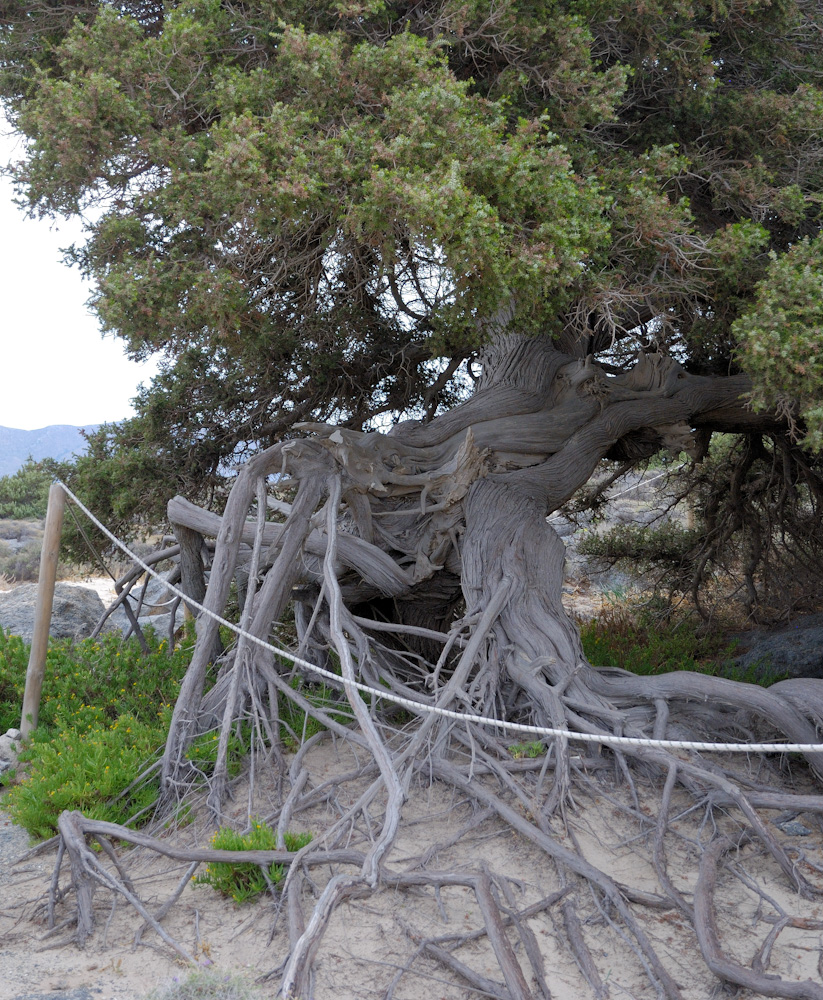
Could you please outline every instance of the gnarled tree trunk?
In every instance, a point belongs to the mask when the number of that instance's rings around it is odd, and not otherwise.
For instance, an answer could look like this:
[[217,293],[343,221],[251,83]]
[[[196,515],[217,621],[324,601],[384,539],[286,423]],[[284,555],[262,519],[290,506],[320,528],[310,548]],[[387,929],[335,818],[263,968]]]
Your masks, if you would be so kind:
[[[176,499],[169,507],[173,522],[219,535],[205,606],[222,614],[234,573],[252,570],[243,623],[252,636],[266,640],[289,602],[294,600],[300,657],[321,666],[337,656],[343,676],[405,697],[419,722],[400,737],[389,711],[374,703],[369,711],[354,688],[345,688],[357,727],[347,727],[323,708],[315,708],[283,678],[292,666],[244,638],[225,656],[216,685],[206,692],[204,683],[218,624],[200,615],[195,655],[178,700],[164,758],[163,789],[173,797],[191,781],[184,752],[194,735],[222,721],[223,738],[238,714],[254,715],[277,744],[277,698],[290,697],[337,733],[370,749],[379,777],[357,804],[375,833],[358,875],[333,878],[290,956],[282,989],[299,995],[308,990],[312,957],[334,906],[380,881],[412,775],[422,773],[447,781],[492,810],[614,903],[656,986],[669,998],[680,996],[616,883],[551,838],[549,823],[582,773],[562,737],[551,745],[553,781],[518,792],[505,738],[473,725],[431,716],[425,709],[436,707],[587,733],[734,740],[753,727],[812,744],[823,721],[822,682],[783,682],[768,690],[689,673],[641,679],[621,671],[588,665],[576,629],[563,609],[564,545],[546,519],[587,482],[603,457],[638,457],[667,445],[679,451],[692,446],[692,426],[711,427],[714,414],[737,420],[745,379],[693,377],[668,357],[644,354],[628,373],[611,374],[596,363],[560,353],[549,340],[501,333],[492,341],[475,395],[461,406],[426,423],[401,423],[389,434],[363,433],[321,424],[302,425],[306,438],[275,445],[241,469],[222,519]],[[611,750],[631,788],[631,757],[666,779],[654,855],[664,899],[688,914],[704,937],[707,908],[689,907],[666,874],[662,851],[673,781],[678,780],[692,793],[734,805],[798,892],[816,893],[759,816],[757,804],[791,809],[794,798],[780,789],[760,791],[760,798],[742,790],[731,768],[673,755],[660,747]],[[486,768],[535,812],[532,820],[515,814],[504,795],[470,783],[478,745]],[[497,938],[508,996],[527,996],[503,939]],[[597,983],[597,974],[570,912],[566,923],[572,948]],[[225,754],[220,755],[209,802],[218,820],[226,781]],[[266,494],[269,476],[298,488],[292,504]],[[286,885],[291,907],[298,907],[300,876],[293,872]],[[745,982],[782,996],[772,978],[761,974]],[[303,794],[295,783],[283,807],[286,817]],[[823,777],[823,753],[806,755],[819,777]],[[281,524],[266,520],[266,503],[286,518]],[[794,995],[822,998],[823,992],[812,984]],[[459,763],[467,745],[473,746],[469,771]],[[385,790],[384,807],[375,806],[378,789]]]

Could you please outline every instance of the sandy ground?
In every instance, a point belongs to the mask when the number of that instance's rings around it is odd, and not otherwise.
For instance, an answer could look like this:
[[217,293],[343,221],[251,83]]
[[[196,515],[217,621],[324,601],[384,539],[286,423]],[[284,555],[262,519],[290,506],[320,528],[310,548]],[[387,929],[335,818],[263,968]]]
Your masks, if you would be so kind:
[[[99,889],[95,902],[96,932],[83,951],[70,942],[73,895],[69,892],[55,908],[56,933],[49,933],[45,904],[56,858],[54,849],[13,864],[29,847],[26,832],[12,825],[0,808],[0,1000],[141,1000],[150,991],[187,975],[186,965],[150,930],[134,943],[143,919],[125,902]],[[331,920],[317,957],[314,1000],[466,1000],[484,995],[439,964],[417,954],[419,940],[437,935],[470,933],[483,925],[477,905],[469,889],[453,887],[436,894],[430,889],[402,892],[383,890],[341,906]],[[389,865],[403,869],[425,856],[425,867],[442,871],[477,870],[480,863],[505,879],[520,909],[564,887],[562,877],[547,856],[496,820],[485,821],[454,843],[457,832],[472,818],[468,805],[441,787],[412,788]],[[279,969],[289,951],[286,917],[272,899],[239,908],[209,888],[189,883],[164,922],[165,929],[204,965],[241,974],[253,982]],[[719,876],[716,912],[723,948],[748,967],[773,927],[776,908],[811,921],[823,921],[823,904],[798,898],[770,858],[748,845]],[[608,780],[594,777],[590,793],[578,795],[566,828],[556,820],[553,834],[617,880],[638,890],[661,891],[652,863],[650,837],[614,801],[613,775]],[[585,887],[571,881],[565,899],[573,900],[591,953],[611,997],[647,1000],[657,997],[627,934]],[[752,996],[744,991],[728,994],[706,968],[693,932],[677,912],[635,908],[637,916],[687,1000],[736,995],[739,1000]],[[527,921],[542,956],[553,1000],[586,1000],[593,995],[568,947],[559,904]],[[770,971],[790,980],[822,980],[823,930],[785,927],[772,947]],[[700,847],[714,832],[699,810],[676,820],[665,846],[673,884],[688,897],[696,878]],[[144,851],[122,851],[141,898],[155,912],[185,876],[186,868]],[[811,833],[793,837],[773,828],[807,877],[823,888],[823,834],[813,816],[797,818]],[[317,784],[351,768],[350,750],[329,741],[308,755],[312,783]],[[249,814],[265,817],[278,808],[276,793],[260,781],[250,804],[248,785],[238,784],[231,813],[238,828]],[[597,614],[609,597],[586,582],[565,587],[564,604],[581,618]],[[454,955],[478,972],[498,981],[501,976],[485,937],[459,946]],[[197,823],[166,835],[179,843],[207,845],[210,831]],[[292,829],[320,831],[330,822],[328,811],[301,814]],[[93,577],[73,582],[94,588],[106,604],[114,598],[110,579]],[[647,787],[641,810],[656,813],[659,791]],[[348,785],[340,789],[338,804],[344,808],[359,790]],[[332,873],[313,868],[316,895]],[[534,983],[529,963],[521,948],[517,952],[528,982]],[[739,829],[737,815],[720,817],[729,832]],[[263,994],[274,996],[276,975],[261,984]],[[71,884],[65,863],[60,875],[61,891]],[[314,900],[306,892],[303,909],[308,917]],[[762,896],[745,885],[757,879]]]
[[[48,935],[45,902],[54,867],[54,850],[11,866],[8,861],[26,847],[26,836],[0,813],[0,999],[135,1000],[187,973],[183,962],[150,930],[134,945],[142,920],[128,904],[99,889],[95,898],[96,932],[84,951],[65,941],[72,928],[59,926],[74,912],[71,892],[56,906],[57,933]],[[436,935],[468,933],[483,926],[476,902],[468,889],[453,887],[436,894],[428,887],[403,893],[384,889],[338,908],[319,949],[314,988],[315,1000],[379,1000],[393,987],[393,1000],[464,1000],[482,995],[442,966],[416,954],[418,940]],[[455,834],[472,818],[468,805],[439,786],[413,788],[403,812],[402,829],[388,864],[399,869],[418,863],[440,871],[477,870],[481,864],[505,879],[519,908],[562,888],[562,878],[546,855],[495,820],[486,820],[454,844]],[[278,968],[287,956],[289,939],[285,916],[272,899],[240,907],[206,887],[189,883],[163,926],[204,964],[244,974],[252,981]],[[800,899],[788,886],[774,863],[752,845],[731,859],[738,876],[724,869],[719,876],[716,912],[724,949],[748,966],[774,924],[775,906],[807,919],[823,921],[823,904]],[[648,838],[611,800],[613,775],[579,797],[566,830],[556,821],[553,832],[570,848],[575,840],[586,858],[626,885],[659,893]],[[656,996],[628,935],[607,909],[600,909],[588,888],[571,881],[566,899],[574,900],[585,938],[611,997],[650,1000]],[[701,1000],[725,994],[702,962],[693,932],[676,911],[661,912],[636,906],[634,910],[687,1000]],[[566,943],[559,904],[527,921],[541,952],[553,1000],[585,1000],[592,995]],[[773,947],[770,970],[790,980],[820,980],[821,930],[786,927]],[[695,883],[700,842],[709,840],[713,830],[702,828],[703,814],[694,811],[676,821],[665,845],[674,885],[687,894]],[[155,912],[186,874],[186,865],[167,863],[156,855],[134,850],[122,852],[139,894]],[[814,832],[794,839],[774,828],[808,877],[823,888],[823,838],[813,818],[800,817]],[[309,754],[310,782],[317,784],[352,767],[351,750],[329,740]],[[455,956],[485,976],[501,979],[485,937],[460,946]],[[329,822],[328,806],[297,816],[292,829],[319,831]],[[252,813],[264,818],[278,805],[273,789],[258,783]],[[207,844],[209,831],[196,824],[166,835],[180,842]],[[248,785],[239,784],[231,811],[239,825],[249,812]],[[345,807],[363,789],[341,785],[338,806]],[[317,894],[332,872],[312,869]],[[650,812],[658,800],[649,787],[640,809]],[[759,880],[763,898],[745,885],[746,878]],[[527,980],[533,980],[529,962],[517,947]],[[274,996],[276,978],[262,984],[263,994]],[[738,829],[736,816],[720,817],[729,830]],[[61,890],[70,884],[66,865],[60,875]],[[313,903],[307,890],[303,909],[307,916]]]

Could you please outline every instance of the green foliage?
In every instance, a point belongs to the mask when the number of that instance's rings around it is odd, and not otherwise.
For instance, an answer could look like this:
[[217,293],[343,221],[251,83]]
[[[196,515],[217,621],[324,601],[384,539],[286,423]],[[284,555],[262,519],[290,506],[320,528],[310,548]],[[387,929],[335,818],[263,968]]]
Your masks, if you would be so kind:
[[659,527],[644,525],[618,525],[600,534],[592,532],[585,535],[578,546],[581,554],[604,557],[614,561],[629,560],[641,567],[653,565],[679,563],[695,545],[700,536],[698,531],[675,524],[669,523]]
[[[107,727],[121,715],[130,714],[138,721],[147,724],[159,718],[172,703],[191,656],[193,638],[186,638],[169,654],[167,640],[158,638],[151,629],[146,629],[149,654],[143,653],[135,640],[124,641],[118,632],[78,642],[67,640],[51,640],[47,654],[39,717],[39,726],[65,728],[85,732],[100,726]],[[18,725],[30,646],[19,637],[6,635],[0,628],[0,726],[4,730]]]
[[[226,863],[209,863],[205,872],[194,879],[196,884],[210,886],[220,893],[233,899],[238,905],[253,900],[266,891],[270,883],[275,886],[284,878],[283,865],[272,864],[264,871],[262,866],[246,862],[236,864]],[[253,820],[251,830],[246,834],[240,834],[228,828],[222,828],[211,838],[211,846],[216,849],[237,851],[256,850],[275,850],[277,846],[276,833],[270,826]],[[295,852],[308,844],[312,838],[310,833],[297,834],[285,832],[284,839],[286,849]]]
[[[125,542],[133,542],[148,535],[166,523],[166,505],[170,495],[177,491],[173,482],[173,469],[180,456],[179,448],[170,444],[164,449],[153,447],[148,417],[128,419],[118,424],[104,424],[88,434],[86,452],[69,463],[60,463],[55,470],[59,478],[68,485],[109,529]],[[61,546],[63,555],[79,563],[88,563],[92,558],[87,542],[72,516],[68,513],[64,521]],[[99,552],[120,555],[107,538],[78,511],[77,519],[86,535]],[[192,477],[199,477],[198,486],[187,491],[193,500],[204,500],[215,483],[196,462],[191,468]]]
[[[278,701],[278,707],[280,722],[280,736],[286,746],[295,751],[308,739],[325,728],[321,722],[297,705],[286,696],[281,694]],[[340,706],[339,693],[325,684],[308,685],[302,684],[297,678],[292,681],[291,686],[302,694],[311,704],[327,713],[343,725],[347,725],[351,720],[350,716],[339,711]]]
[[[163,748],[176,692],[191,656],[192,638],[186,639],[170,654],[166,643],[147,629],[148,655],[143,654],[137,642],[112,635],[73,644],[67,639],[49,644],[38,726],[20,760],[26,763],[25,776],[5,795],[4,802],[12,817],[35,837],[49,837],[55,832],[57,818],[63,809],[81,809],[87,816],[122,823],[149,808],[157,796],[157,782],[152,776],[124,794],[125,790]],[[0,628],[0,725],[4,730],[18,725],[30,648],[18,637],[6,636]]]
[[[195,738],[186,752],[186,758],[200,771],[204,774],[212,773],[217,760],[219,744],[219,732],[209,731]],[[229,736],[227,751],[227,772],[230,777],[236,776],[240,771],[243,760],[247,753],[252,734],[251,729],[247,724],[242,724],[239,733],[235,727]]]
[[528,758],[533,759],[543,755],[546,751],[546,747],[542,741],[538,740],[526,743],[519,743],[508,747],[509,751],[515,759],[519,759]]
[[735,653],[736,642],[727,641],[720,631],[710,632],[701,627],[694,615],[674,613],[666,604],[653,603],[639,606],[616,605],[594,619],[580,623],[581,636],[586,657],[593,665],[618,667],[640,675],[655,675],[674,671],[685,670],[768,686],[783,677],[756,665],[745,669],[738,668],[731,663]]
[[297,420],[330,419],[365,428],[379,415],[435,413],[466,395],[466,368],[501,306],[515,302],[518,328],[585,341],[587,350],[621,364],[642,340],[677,357],[694,374],[726,374],[741,364],[753,376],[755,404],[785,410],[810,449],[823,447],[819,353],[820,232],[823,197],[823,26],[819,5],[793,0],[664,0],[632,5],[623,0],[431,1],[413,8],[396,0],[277,0],[241,5],[202,0],[181,4],[86,1],[58,5],[6,0],[0,22],[0,100],[29,143],[15,174],[23,202],[36,214],[85,213],[87,239],[68,253],[93,283],[92,301],[105,329],[122,338],[135,357],[161,352],[163,369],[138,398],[136,418],[98,432],[69,479],[121,537],[163,523],[165,500],[174,493],[220,508],[222,471],[246,453],[283,437]]
[[29,765],[22,781],[11,788],[5,797],[4,805],[14,820],[36,838],[48,838],[57,832],[57,819],[64,809],[78,809],[90,818],[124,824],[134,816],[150,809],[158,795],[157,781],[146,780],[124,795],[124,791],[162,750],[171,715],[169,706],[164,706],[159,718],[145,724],[129,714],[123,714],[109,726],[87,729],[59,727],[55,736],[42,727],[34,732],[29,745],[18,758]]
[[49,459],[37,461],[29,457],[15,473],[0,478],[0,519],[15,519],[20,520],[45,518],[49,491],[58,464]]
[[772,253],[767,274],[758,285],[755,301],[745,315],[736,322],[734,330],[739,342],[739,360],[754,379],[752,399],[757,409],[782,409],[789,417],[803,423],[801,437],[805,447],[818,452],[823,451],[823,355],[820,349],[823,338],[823,237],[803,239],[782,256]]

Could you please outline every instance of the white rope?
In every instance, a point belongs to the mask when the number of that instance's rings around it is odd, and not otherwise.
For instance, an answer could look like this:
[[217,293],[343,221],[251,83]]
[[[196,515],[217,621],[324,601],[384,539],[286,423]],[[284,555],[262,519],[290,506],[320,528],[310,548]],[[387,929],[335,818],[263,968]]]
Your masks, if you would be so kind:
[[439,708],[399,696],[384,689],[376,689],[360,682],[345,679],[289,652],[285,649],[274,646],[211,611],[162,578],[161,574],[144,562],[99,521],[62,481],[56,480],[70,498],[109,539],[148,574],[164,583],[167,589],[183,599],[187,604],[255,644],[289,660],[293,663],[340,686],[353,688],[418,712],[431,713],[447,718],[499,727],[508,731],[543,737],[556,736],[582,742],[604,744],[612,746],[640,746],[673,749],[724,752],[791,752],[806,753],[823,752],[823,743],[798,744],[786,743],[716,743],[676,740],[659,740],[600,734],[577,733],[569,730],[502,721],[493,718]]

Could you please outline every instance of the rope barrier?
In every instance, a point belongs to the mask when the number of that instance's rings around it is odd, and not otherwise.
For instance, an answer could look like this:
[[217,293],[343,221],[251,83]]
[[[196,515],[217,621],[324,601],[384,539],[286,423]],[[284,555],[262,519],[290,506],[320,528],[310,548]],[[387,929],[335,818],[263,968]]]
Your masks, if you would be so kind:
[[275,646],[211,611],[162,578],[161,574],[145,563],[96,518],[71,490],[61,480],[56,480],[66,494],[107,537],[148,574],[164,583],[167,589],[204,614],[260,647],[344,688],[352,688],[417,712],[435,714],[446,718],[498,727],[508,731],[543,737],[563,737],[570,740],[614,746],[653,747],[671,749],[723,752],[786,752],[809,753],[823,752],[823,743],[796,744],[790,743],[719,743],[677,740],[661,740],[575,732],[563,729],[503,721],[489,717],[454,711],[433,706],[397,695],[384,689],[377,689],[354,680],[348,680],[295,655],[285,649]]

